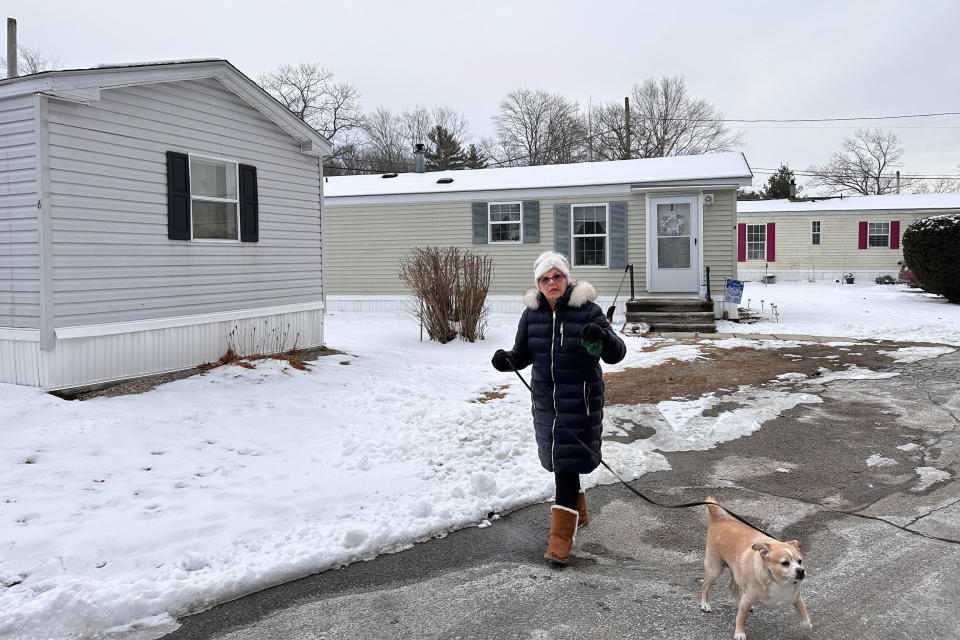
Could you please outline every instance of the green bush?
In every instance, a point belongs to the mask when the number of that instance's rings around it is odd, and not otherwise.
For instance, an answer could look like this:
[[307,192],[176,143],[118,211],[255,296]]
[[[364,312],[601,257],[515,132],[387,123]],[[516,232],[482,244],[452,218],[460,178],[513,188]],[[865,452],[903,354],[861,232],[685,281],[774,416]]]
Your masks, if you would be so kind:
[[945,296],[949,302],[960,303],[960,214],[948,214],[924,218],[908,226],[903,233],[903,247],[904,259],[908,267],[917,277],[924,289]]

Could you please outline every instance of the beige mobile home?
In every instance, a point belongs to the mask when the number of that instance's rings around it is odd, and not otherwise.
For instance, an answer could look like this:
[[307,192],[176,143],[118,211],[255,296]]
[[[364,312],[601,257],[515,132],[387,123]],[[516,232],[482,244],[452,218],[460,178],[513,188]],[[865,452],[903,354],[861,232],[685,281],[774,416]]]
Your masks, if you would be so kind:
[[766,272],[782,280],[838,280],[845,274],[852,273],[856,281],[872,281],[879,276],[888,275],[896,277],[903,256],[901,242],[903,232],[909,224],[926,216],[960,212],[960,193],[940,194],[905,194],[798,200],[738,201],[738,263],[741,280],[759,280]]
[[225,60],[209,60],[47,72],[0,81],[0,381],[53,389],[71,388],[183,368],[220,358],[232,338],[238,349],[258,349],[256,336],[282,331],[301,347],[322,344],[323,307],[320,158],[331,150],[328,142]]
[[[543,166],[361,176],[328,177],[325,181],[325,258],[327,303],[331,310],[396,310],[407,293],[398,276],[398,260],[415,247],[437,246],[479,251],[494,258],[494,277],[489,300],[492,310],[512,311],[519,308],[521,292],[533,285],[532,262],[544,250],[557,250],[570,258],[573,277],[593,282],[604,301],[612,300],[628,264],[633,264],[637,296],[697,297],[709,266],[713,297],[723,290],[725,279],[736,276],[736,189],[751,183],[752,173],[741,152],[706,155]],[[619,302],[629,296],[629,284],[625,284]]]

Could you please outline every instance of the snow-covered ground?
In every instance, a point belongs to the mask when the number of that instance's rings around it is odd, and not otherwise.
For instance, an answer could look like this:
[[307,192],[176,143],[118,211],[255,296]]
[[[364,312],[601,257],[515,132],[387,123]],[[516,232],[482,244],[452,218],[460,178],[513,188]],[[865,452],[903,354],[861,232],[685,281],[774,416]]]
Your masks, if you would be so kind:
[[[0,638],[155,638],[176,626],[175,617],[273,584],[400,549],[464,526],[489,526],[489,515],[552,498],[552,478],[538,464],[530,419],[528,393],[514,376],[493,371],[488,362],[495,348],[511,346],[517,315],[493,315],[485,342],[420,343],[418,326],[403,314],[340,314],[327,316],[327,344],[348,354],[320,358],[305,372],[276,361],[260,361],[254,370],[229,365],[140,395],[67,402],[31,388],[0,384]],[[778,303],[781,322],[742,326],[725,323],[720,330],[881,337],[960,344],[960,308],[898,287],[749,284],[746,293],[753,307]],[[669,466],[659,451],[701,449],[750,433],[783,410],[820,399],[790,390],[788,373],[782,389],[740,389],[725,395],[663,402],[656,407],[611,407],[604,428],[616,434],[621,419],[640,420],[657,428],[656,436],[627,445],[605,442],[604,459],[626,479]],[[629,337],[627,360],[609,370],[697,358],[698,345],[662,342],[652,351],[648,339]],[[918,359],[949,351],[943,348],[889,352],[893,359]],[[614,480],[601,469],[584,479],[587,486]],[[737,338],[720,342],[721,346],[774,346]],[[504,391],[504,399],[476,403],[485,391]],[[866,378],[875,374],[861,369],[846,375]]]
[[[758,282],[747,282],[740,306],[762,315],[763,321],[753,324],[741,324],[724,321],[718,322],[718,331],[732,333],[800,334],[933,342],[960,345],[960,305],[948,303],[944,298],[900,285],[855,284],[851,285],[824,282],[808,283],[780,283],[765,285]],[[779,322],[770,305],[776,305]]]

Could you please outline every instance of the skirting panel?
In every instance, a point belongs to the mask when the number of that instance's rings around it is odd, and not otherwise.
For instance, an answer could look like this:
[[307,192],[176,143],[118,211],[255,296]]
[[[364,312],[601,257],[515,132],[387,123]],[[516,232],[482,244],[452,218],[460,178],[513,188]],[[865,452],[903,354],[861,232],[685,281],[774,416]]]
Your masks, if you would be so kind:
[[[848,270],[844,271],[836,270],[792,270],[771,268],[766,271],[766,275],[775,275],[778,281],[791,282],[842,281],[844,275],[852,273],[854,277],[854,281],[860,283],[873,283],[877,277],[888,275],[896,279],[898,275],[898,270]],[[764,269],[745,269],[741,267],[738,270],[738,278],[743,281],[762,281],[764,274]]]
[[20,336],[0,335],[0,383],[8,383],[29,386],[40,386],[40,364],[39,331],[29,332],[36,335],[29,335],[26,330],[17,332]]
[[[264,309],[264,315],[232,319],[195,317],[195,323],[137,330],[137,323],[125,323],[125,331],[88,329],[89,335],[81,335],[87,327],[73,327],[63,332],[71,337],[58,337],[53,350],[41,351],[37,341],[0,339],[0,381],[40,387],[50,390],[66,389],[179,370],[218,360],[230,347],[240,355],[286,351],[295,348],[308,348],[323,345],[323,308],[318,303],[317,308],[278,312],[278,308]],[[241,315],[251,316],[249,310]]]

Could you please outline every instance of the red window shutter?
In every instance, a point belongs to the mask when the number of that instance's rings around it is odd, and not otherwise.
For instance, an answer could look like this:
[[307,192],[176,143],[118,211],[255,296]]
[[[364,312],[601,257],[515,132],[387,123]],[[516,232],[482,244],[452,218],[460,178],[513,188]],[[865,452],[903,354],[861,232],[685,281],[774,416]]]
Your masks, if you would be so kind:
[[738,223],[738,239],[737,258],[738,262],[746,262],[746,240],[747,236],[745,223]]
[[865,221],[859,221],[859,249],[868,249],[868,223]]
[[766,226],[766,258],[767,262],[775,262],[775,223],[770,222]]
[[890,221],[890,249],[900,249],[900,221]]

